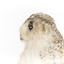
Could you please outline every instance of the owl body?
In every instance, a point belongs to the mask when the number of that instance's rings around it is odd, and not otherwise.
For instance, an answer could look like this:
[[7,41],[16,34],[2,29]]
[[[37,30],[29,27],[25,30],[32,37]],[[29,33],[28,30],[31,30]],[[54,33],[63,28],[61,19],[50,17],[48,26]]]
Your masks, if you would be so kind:
[[64,64],[64,41],[62,36],[58,30],[57,30],[55,22],[54,24],[54,19],[50,16],[46,14],[40,13],[36,14],[34,14],[29,17],[21,27],[20,30],[20,39],[25,42],[25,45],[24,52],[21,54],[20,59],[18,64]]

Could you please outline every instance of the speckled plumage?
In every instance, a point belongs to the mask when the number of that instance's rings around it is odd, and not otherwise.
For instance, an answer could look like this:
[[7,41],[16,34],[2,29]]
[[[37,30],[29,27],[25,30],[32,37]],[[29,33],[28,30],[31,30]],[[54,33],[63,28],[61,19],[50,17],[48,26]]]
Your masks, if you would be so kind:
[[[36,13],[38,14],[32,14],[25,22],[21,27],[20,30],[20,36],[21,34],[20,38],[23,39],[21,40],[25,42],[25,47],[24,51],[20,57],[19,63],[17,64],[64,64],[64,41],[62,36],[56,27],[56,25],[53,18],[50,16],[46,14],[40,13]],[[31,30],[29,30],[28,26],[30,23],[31,21],[33,24],[33,29]]]

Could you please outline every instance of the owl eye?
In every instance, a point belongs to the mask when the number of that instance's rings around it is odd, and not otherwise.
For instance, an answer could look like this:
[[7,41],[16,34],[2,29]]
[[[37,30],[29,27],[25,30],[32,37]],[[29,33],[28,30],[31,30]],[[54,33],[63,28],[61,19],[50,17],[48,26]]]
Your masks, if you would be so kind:
[[31,21],[28,26],[30,31],[31,30],[33,29],[33,22]]

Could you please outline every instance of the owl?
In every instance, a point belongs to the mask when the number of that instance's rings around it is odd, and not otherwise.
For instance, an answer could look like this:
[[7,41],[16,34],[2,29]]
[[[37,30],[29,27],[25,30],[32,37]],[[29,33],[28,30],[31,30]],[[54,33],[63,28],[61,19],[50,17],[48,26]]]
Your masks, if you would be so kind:
[[54,19],[50,16],[46,14],[42,13],[34,13],[36,14],[32,14],[23,24],[20,28],[20,40],[24,42],[25,42],[25,47],[23,52],[20,56],[20,58],[18,64],[64,64],[64,42],[63,37],[60,33],[56,27],[56,25]]

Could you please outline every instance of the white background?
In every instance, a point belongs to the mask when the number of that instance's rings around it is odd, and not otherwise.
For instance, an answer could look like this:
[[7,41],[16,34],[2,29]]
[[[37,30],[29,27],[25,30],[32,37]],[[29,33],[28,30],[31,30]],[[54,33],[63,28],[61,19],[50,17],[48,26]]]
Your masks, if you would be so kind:
[[19,35],[20,35],[19,30],[19,29],[22,24],[31,14],[41,12],[48,14],[54,18],[55,20],[55,24],[56,22],[57,27],[63,36],[64,36],[64,0],[0,0],[0,64],[17,64],[18,62],[19,57],[22,51],[23,51],[24,45],[25,44],[21,43]]

